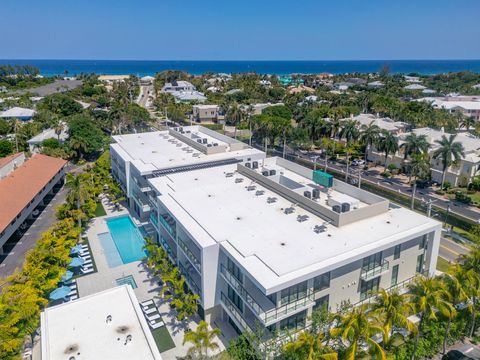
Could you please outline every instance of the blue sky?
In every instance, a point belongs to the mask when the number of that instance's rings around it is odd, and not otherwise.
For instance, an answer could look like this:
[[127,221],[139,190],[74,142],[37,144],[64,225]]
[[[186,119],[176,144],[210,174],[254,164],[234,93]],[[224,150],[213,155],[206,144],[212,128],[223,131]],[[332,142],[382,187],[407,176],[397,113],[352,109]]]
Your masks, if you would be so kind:
[[7,59],[24,58],[29,59],[128,59],[163,60],[338,60],[364,59],[480,59],[480,0],[474,0],[299,0],[245,0],[241,1],[223,0],[139,0],[0,0],[0,58]]

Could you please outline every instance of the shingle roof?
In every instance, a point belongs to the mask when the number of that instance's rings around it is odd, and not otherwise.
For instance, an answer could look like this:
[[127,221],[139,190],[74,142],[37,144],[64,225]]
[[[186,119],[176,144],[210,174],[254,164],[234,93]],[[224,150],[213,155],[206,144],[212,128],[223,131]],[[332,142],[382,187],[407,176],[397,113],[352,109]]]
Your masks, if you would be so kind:
[[0,210],[0,232],[2,232],[28,204],[57,173],[66,165],[67,161],[62,159],[52,157],[40,154],[37,154],[23,164],[14,171],[0,181],[0,197],[1,201]]

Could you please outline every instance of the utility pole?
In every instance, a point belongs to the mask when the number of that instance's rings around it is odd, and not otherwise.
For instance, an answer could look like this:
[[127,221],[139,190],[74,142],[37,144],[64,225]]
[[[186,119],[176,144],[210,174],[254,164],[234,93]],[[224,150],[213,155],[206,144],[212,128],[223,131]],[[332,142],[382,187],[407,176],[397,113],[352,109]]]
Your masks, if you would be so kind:
[[361,170],[359,170],[358,173],[358,188],[361,188]]
[[444,222],[444,226],[448,225],[447,224],[447,221],[450,210],[450,205],[451,207],[450,201],[447,206],[445,217]]
[[413,211],[414,207],[415,197],[416,189],[417,185],[416,182],[415,182],[412,189],[411,204],[411,208]]

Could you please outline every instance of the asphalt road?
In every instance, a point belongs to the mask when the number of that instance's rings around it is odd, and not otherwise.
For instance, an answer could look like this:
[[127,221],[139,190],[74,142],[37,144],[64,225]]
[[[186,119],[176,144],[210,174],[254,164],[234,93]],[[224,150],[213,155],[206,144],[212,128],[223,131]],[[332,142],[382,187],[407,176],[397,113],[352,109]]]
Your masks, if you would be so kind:
[[76,88],[84,83],[80,80],[55,80],[54,82],[46,85],[35,88],[28,89],[16,92],[20,94],[30,93],[34,94],[38,96],[45,96],[60,92],[64,92]]
[[146,108],[146,103],[148,99],[149,94],[153,92],[154,88],[153,85],[148,85],[150,86],[141,86],[140,95],[136,102],[140,106]]
[[55,213],[56,207],[65,202],[68,191],[65,187],[62,187],[55,195],[45,207],[39,208],[39,210],[42,210],[38,217],[34,220],[20,239],[15,239],[11,238],[5,245],[4,248],[6,255],[0,256],[0,278],[13,274],[16,269],[22,267],[25,259],[25,254],[34,247],[35,247],[37,240],[41,238],[42,233],[52,226],[57,220]]
[[439,256],[445,259],[450,262],[455,262],[459,256],[463,254],[467,254],[469,251],[469,249],[451,240],[442,237],[441,239],[439,252]]

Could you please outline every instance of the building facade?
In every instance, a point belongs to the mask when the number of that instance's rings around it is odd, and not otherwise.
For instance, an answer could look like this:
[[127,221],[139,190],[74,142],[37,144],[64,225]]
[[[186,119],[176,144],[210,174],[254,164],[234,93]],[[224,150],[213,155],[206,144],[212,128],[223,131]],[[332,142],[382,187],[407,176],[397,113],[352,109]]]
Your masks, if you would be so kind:
[[[331,311],[338,311],[345,303],[356,304],[369,300],[375,290],[382,288],[402,287],[419,273],[434,274],[440,239],[441,223],[397,206],[378,196],[336,180],[327,174],[311,170],[280,158],[265,158],[263,154],[246,155],[233,161],[196,167],[170,167],[153,173],[146,179],[149,213],[143,220],[152,235],[166,251],[185,277],[189,288],[200,297],[200,313],[206,320],[237,331],[263,329],[267,337],[278,331],[301,329],[309,325],[309,316],[317,307],[326,306]],[[131,190],[132,177],[139,175],[131,169],[137,166],[135,161],[128,159],[113,169],[115,177]],[[112,165],[123,160],[113,160],[125,156],[122,151],[112,152]],[[111,150],[121,147],[118,138]]]

